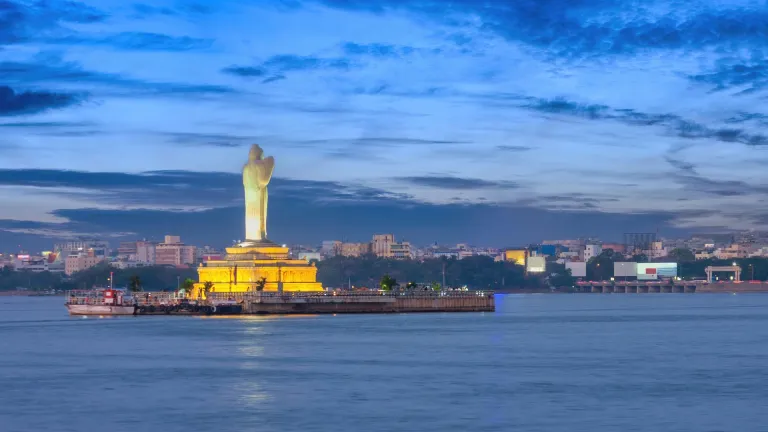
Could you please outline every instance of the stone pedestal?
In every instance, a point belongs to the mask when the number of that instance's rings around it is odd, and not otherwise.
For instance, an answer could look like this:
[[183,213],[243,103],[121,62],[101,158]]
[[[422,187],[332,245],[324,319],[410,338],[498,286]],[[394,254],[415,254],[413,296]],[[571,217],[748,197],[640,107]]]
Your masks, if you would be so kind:
[[211,282],[213,286],[211,291],[220,293],[227,292],[243,292],[256,291],[257,284],[262,278],[266,279],[263,291],[275,291],[300,292],[323,291],[320,283],[316,281],[317,268],[303,260],[294,259],[289,256],[289,249],[267,240],[256,242],[246,241],[235,247],[226,248],[227,254],[224,260],[212,260],[198,266],[199,283],[195,283],[195,291],[192,297],[199,297],[206,282]]

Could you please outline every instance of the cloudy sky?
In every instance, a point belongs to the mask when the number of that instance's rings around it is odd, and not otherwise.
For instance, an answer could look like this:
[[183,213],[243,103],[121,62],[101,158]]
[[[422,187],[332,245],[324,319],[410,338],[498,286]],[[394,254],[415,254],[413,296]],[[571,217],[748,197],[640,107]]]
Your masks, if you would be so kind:
[[594,236],[617,240],[625,232],[657,231],[670,235],[728,229],[767,228],[768,163],[768,2],[762,0],[609,1],[605,0],[394,0],[156,1],[141,4],[115,0],[61,1],[0,0],[0,250],[42,247],[55,239],[84,235],[155,238],[167,233],[180,234],[189,241],[222,245],[243,237],[241,170],[251,143],[258,143],[278,161],[270,195],[269,234],[275,241],[312,243],[325,239],[366,240],[373,232],[390,232],[417,243],[458,242],[503,246],[557,237]]

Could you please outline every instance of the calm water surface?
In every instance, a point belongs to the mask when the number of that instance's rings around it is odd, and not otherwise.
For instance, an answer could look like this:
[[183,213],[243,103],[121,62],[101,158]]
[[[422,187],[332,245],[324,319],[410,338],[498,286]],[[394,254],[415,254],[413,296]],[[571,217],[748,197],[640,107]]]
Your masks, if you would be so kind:
[[0,432],[31,431],[395,431],[676,431],[768,431],[768,295],[509,295],[497,297],[497,313],[473,314],[354,315],[228,319],[183,317],[68,318],[61,298],[0,298]]

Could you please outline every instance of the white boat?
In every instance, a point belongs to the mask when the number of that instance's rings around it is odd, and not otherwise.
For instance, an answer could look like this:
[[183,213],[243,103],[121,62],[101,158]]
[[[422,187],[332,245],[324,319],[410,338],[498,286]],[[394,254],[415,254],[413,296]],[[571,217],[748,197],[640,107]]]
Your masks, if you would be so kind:
[[67,292],[67,302],[65,303],[70,315],[134,315],[136,308],[133,298],[119,290],[109,289],[102,290],[74,291]]
[[135,311],[135,305],[126,306],[92,305],[84,304],[68,304],[66,305],[70,315],[133,315]]

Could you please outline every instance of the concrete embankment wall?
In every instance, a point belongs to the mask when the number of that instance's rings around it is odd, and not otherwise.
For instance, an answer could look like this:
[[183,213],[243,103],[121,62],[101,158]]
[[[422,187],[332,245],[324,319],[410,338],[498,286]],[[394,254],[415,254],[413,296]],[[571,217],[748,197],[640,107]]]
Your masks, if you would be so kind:
[[755,283],[744,282],[740,283],[719,283],[705,284],[697,287],[696,293],[726,293],[739,292],[744,293],[755,292],[768,292],[768,283]]
[[398,297],[388,302],[372,302],[350,299],[322,302],[269,302],[247,301],[243,313],[259,314],[326,313],[393,313],[416,312],[479,312],[496,310],[493,294],[481,296],[451,297]]

